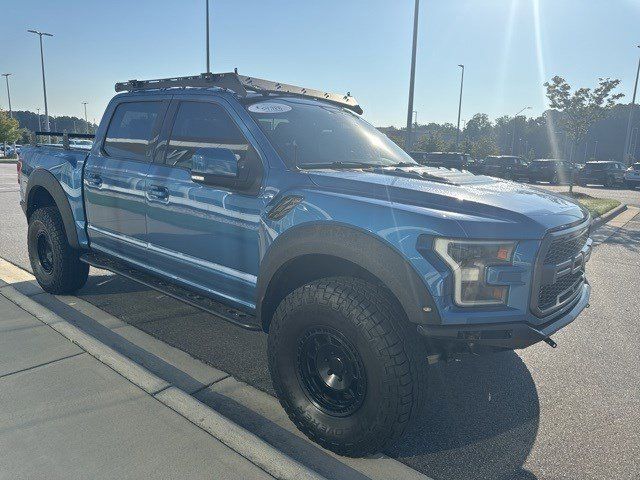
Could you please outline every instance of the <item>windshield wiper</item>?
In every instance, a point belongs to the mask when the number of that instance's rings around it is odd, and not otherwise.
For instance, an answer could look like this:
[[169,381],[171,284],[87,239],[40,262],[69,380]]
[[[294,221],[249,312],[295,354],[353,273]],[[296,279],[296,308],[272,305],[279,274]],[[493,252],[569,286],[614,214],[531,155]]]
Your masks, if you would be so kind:
[[390,165],[388,166],[401,168],[404,167],[417,167],[421,165],[415,162],[401,162],[399,163]]
[[297,166],[301,169],[321,169],[325,168],[329,169],[356,168],[372,168],[377,165],[363,162],[356,162],[350,161],[346,162],[340,161],[335,162],[319,163],[306,163]]

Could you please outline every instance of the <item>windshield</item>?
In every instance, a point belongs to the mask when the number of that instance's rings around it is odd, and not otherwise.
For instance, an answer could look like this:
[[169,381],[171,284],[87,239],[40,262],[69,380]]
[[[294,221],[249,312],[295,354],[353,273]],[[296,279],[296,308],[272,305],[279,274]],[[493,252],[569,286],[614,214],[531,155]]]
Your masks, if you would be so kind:
[[391,140],[368,123],[350,112],[337,107],[287,99],[280,98],[249,104],[247,109],[271,142],[274,147],[288,165],[309,168],[327,166],[389,166],[401,164],[418,165],[415,161]]

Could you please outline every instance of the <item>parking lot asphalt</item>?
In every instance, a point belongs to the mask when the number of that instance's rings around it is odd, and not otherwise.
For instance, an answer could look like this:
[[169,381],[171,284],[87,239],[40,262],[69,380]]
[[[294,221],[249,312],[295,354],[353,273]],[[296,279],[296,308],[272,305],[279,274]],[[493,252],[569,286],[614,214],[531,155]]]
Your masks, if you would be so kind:
[[[388,454],[435,479],[637,479],[640,470],[640,355],[637,345],[640,326],[637,313],[640,309],[640,217],[636,218],[595,249],[588,270],[588,277],[593,286],[591,306],[578,320],[553,337],[560,345],[554,350],[542,343],[523,351],[502,353],[433,366],[431,372],[428,405],[420,421]],[[273,394],[266,363],[266,335],[242,330],[169,298],[118,277],[100,272],[93,274],[79,296],[128,323],[266,392]],[[26,223],[19,208],[14,165],[0,165],[0,256],[29,269],[25,243]],[[640,191],[610,190],[589,187],[578,189],[592,195],[618,199],[632,205],[640,205]],[[563,191],[568,187],[541,187]]]

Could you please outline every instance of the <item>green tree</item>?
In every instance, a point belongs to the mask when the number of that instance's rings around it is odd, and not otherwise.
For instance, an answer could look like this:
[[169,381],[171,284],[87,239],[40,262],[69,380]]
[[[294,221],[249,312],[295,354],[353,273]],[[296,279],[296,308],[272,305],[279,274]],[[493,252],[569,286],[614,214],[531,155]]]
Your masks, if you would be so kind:
[[16,142],[21,136],[20,128],[19,123],[16,119],[10,118],[6,111],[0,111],[0,143],[2,143],[4,147],[4,151],[6,152],[6,147],[8,143],[11,144]]
[[436,131],[430,134],[423,135],[416,143],[415,147],[417,151],[432,152],[438,152],[445,151],[447,147],[444,139],[441,133]]
[[489,119],[488,115],[483,113],[477,113],[467,122],[464,131],[465,138],[473,142],[486,137],[494,137],[493,125]]
[[469,152],[473,157],[478,158],[483,158],[489,155],[495,155],[499,153],[499,149],[496,143],[495,138],[491,135],[486,135],[471,143],[471,147]]
[[[559,112],[559,126],[571,142],[571,148],[569,157],[572,167],[575,162],[573,153],[577,144],[581,142],[595,123],[606,116],[607,111],[612,109],[623,94],[613,92],[619,84],[621,80],[606,78],[599,78],[597,86],[593,89],[583,87],[571,92],[571,87],[565,79],[559,76],[555,76],[549,81],[544,84],[551,108]],[[573,167],[570,182],[570,192],[573,192],[574,178]]]

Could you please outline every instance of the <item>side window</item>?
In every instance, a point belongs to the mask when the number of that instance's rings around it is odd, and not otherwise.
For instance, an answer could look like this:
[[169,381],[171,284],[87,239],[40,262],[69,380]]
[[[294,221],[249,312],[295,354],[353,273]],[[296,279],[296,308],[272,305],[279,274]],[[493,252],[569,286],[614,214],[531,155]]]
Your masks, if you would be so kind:
[[234,153],[239,163],[245,162],[249,164],[260,163],[258,155],[235,123],[222,106],[214,103],[196,102],[180,102],[171,132],[164,164],[177,167],[192,169],[192,158],[200,149],[213,148],[229,149]]
[[162,102],[129,102],[118,105],[111,119],[107,132],[103,148],[107,155],[117,157],[122,157],[140,160],[150,161],[148,147],[151,141],[155,125],[162,110]]

